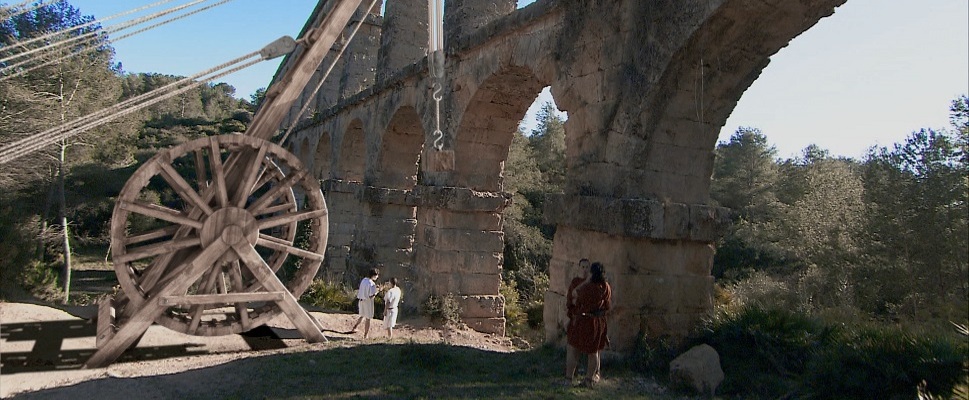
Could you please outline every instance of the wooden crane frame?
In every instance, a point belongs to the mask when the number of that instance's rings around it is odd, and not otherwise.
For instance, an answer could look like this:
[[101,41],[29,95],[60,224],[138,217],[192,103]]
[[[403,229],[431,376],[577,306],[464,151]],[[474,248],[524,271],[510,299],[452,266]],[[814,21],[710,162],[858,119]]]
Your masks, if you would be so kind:
[[126,350],[136,344],[153,322],[189,335],[212,336],[240,333],[264,324],[281,313],[287,316],[306,340],[313,342],[325,341],[320,325],[295,300],[304,292],[318,272],[326,246],[328,230],[327,208],[318,183],[293,154],[268,140],[277,133],[282,121],[363,0],[333,0],[333,5],[318,27],[307,30],[301,41],[305,49],[270,90],[246,133],[200,138],[160,152],[139,168],[126,183],[116,202],[111,224],[111,253],[122,292],[99,303],[96,353],[84,365],[89,368],[103,367],[113,362]]

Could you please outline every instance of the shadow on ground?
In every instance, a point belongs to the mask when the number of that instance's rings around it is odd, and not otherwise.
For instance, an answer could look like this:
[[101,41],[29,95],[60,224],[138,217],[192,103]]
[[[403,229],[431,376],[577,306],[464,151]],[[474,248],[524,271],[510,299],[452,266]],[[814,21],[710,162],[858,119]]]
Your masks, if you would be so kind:
[[[584,390],[559,386],[564,357],[560,350],[545,348],[519,352],[503,353],[437,344],[374,344],[244,359],[217,366],[169,375],[121,379],[107,378],[66,387],[23,394],[13,397],[19,399],[136,398],[173,398],[187,399],[316,398],[546,398],[580,393]],[[589,396],[598,397],[590,391]]]
[[[39,372],[80,369],[96,350],[95,348],[77,348],[78,346],[65,346],[65,341],[76,339],[88,339],[86,343],[92,343],[96,334],[96,322],[89,320],[59,320],[55,321],[15,323],[4,323],[0,328],[0,338],[9,344],[7,349],[0,354],[0,374],[7,375],[29,372]],[[211,354],[213,351],[200,342],[160,346],[139,346],[126,351],[114,362],[148,361],[196,355]],[[281,349],[288,347],[283,339],[301,339],[298,330],[264,326],[239,334],[249,349],[240,348],[236,351],[255,351]],[[10,347],[17,347],[18,342],[30,347],[30,351],[9,351]],[[347,338],[329,337],[329,341],[341,341]]]
[[[95,323],[87,320],[62,320],[56,321],[17,323],[5,323],[0,329],[0,337],[9,343],[24,342],[33,342],[31,350],[18,352],[4,351],[0,356],[0,371],[5,375],[29,372],[39,372],[59,370],[80,369],[85,361],[94,353],[95,349],[91,348],[79,349],[64,349],[64,341],[72,339],[94,338],[96,331]],[[199,346],[191,344],[151,347],[140,347],[127,351],[119,358],[119,362],[152,360],[208,353]]]

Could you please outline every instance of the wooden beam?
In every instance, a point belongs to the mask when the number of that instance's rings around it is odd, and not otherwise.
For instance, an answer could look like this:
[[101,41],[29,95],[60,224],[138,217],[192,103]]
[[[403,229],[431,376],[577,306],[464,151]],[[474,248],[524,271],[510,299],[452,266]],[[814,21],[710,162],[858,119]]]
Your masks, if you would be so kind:
[[159,299],[161,305],[170,306],[218,305],[220,304],[229,305],[238,303],[259,302],[271,301],[276,302],[283,300],[284,292],[259,292],[255,293],[238,293],[176,296],[169,296]]

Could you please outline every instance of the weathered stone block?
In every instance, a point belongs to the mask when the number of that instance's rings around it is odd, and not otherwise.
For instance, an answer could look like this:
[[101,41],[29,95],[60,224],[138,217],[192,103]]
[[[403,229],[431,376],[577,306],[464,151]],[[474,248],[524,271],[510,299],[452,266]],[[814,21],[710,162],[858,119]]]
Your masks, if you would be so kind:
[[546,342],[564,345],[565,341],[566,326],[568,322],[565,303],[565,297],[560,294],[552,292],[547,292],[544,299],[543,318]]
[[503,232],[499,231],[481,231],[454,229],[443,229],[428,227],[424,227],[423,231],[423,235],[418,238],[424,242],[419,242],[420,244],[440,250],[481,251],[488,251],[495,252],[502,251],[504,246]]
[[495,334],[501,336],[505,336],[505,318],[501,317],[502,318],[462,318],[462,321],[471,328],[479,332]]
[[428,253],[428,269],[434,273],[439,273],[464,272],[474,274],[495,274],[500,273],[503,254],[498,252],[453,251],[442,251],[421,246],[418,251],[423,251]]
[[428,207],[442,208],[452,211],[484,211],[501,212],[511,201],[511,195],[507,193],[485,192],[462,188],[435,186],[417,186],[414,191],[421,206]]
[[504,297],[499,295],[488,295],[486,296],[458,296],[457,299],[462,311],[462,318],[497,318],[504,317]]
[[501,279],[498,274],[468,274],[461,273],[455,276],[458,283],[458,293],[464,295],[498,295],[499,289]]
[[496,231],[501,229],[502,218],[502,214],[497,212],[455,212],[446,210],[432,209],[427,210],[422,210],[419,214],[419,221],[425,225],[439,228],[456,229],[466,229],[488,231]]

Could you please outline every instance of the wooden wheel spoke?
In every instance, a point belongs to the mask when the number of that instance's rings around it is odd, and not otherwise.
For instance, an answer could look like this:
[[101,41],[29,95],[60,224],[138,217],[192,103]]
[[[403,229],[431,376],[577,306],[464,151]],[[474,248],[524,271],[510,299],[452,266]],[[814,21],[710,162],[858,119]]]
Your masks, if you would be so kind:
[[201,240],[197,237],[192,238],[178,239],[174,239],[167,241],[143,246],[131,249],[123,255],[115,257],[116,262],[126,263],[137,260],[153,256],[169,253],[173,253],[179,250],[196,246],[201,246]]
[[208,180],[206,170],[205,168],[204,151],[203,149],[199,149],[194,152],[195,158],[195,168],[197,181],[199,185],[199,191],[203,191],[208,185]]
[[256,212],[252,212],[253,216],[257,216],[273,214],[279,212],[287,211],[296,212],[296,203],[285,203],[274,206],[266,207]]
[[321,261],[324,259],[323,255],[309,251],[297,248],[286,242],[268,235],[260,234],[256,242],[256,246],[261,246],[270,249],[285,252],[300,257],[316,261]]
[[212,137],[210,140],[210,162],[212,171],[213,179],[212,187],[214,187],[217,195],[218,203],[222,208],[229,204],[228,193],[226,185],[225,172],[221,157],[221,151],[216,137]]
[[327,210],[314,210],[282,215],[258,220],[258,229],[261,230],[272,228],[309,219],[322,217],[328,214]]
[[[201,279],[205,282],[199,287],[199,289],[195,294],[209,294],[214,292],[215,286],[218,276],[221,275],[221,268],[215,267],[207,271]],[[201,317],[206,307],[203,304],[193,305],[191,311],[191,320],[187,333],[191,334],[196,332],[201,321]]]
[[161,175],[166,182],[178,193],[181,198],[196,208],[200,209],[207,215],[211,215],[214,211],[184,179],[171,165],[165,162],[160,162],[161,171]]
[[263,163],[268,146],[262,144],[258,150],[247,171],[239,171],[244,174],[242,180],[236,190],[235,196],[233,198],[236,206],[241,208],[244,207],[258,176],[261,171],[261,167]]
[[262,170],[264,171],[260,175],[258,180],[254,187],[254,190],[259,188],[263,186],[274,178],[278,180],[286,176],[277,168],[273,167],[273,163],[271,159],[267,157],[266,161],[271,166]]
[[125,245],[130,245],[147,241],[175,235],[175,234],[181,226],[175,225],[171,225],[164,228],[159,229],[143,233],[133,236],[127,237],[124,242]]
[[288,176],[283,180],[279,182],[270,190],[262,196],[249,207],[249,211],[254,214],[258,214],[261,210],[279,197],[284,191],[288,190],[306,175],[308,171],[304,170],[300,170]]
[[[233,289],[234,292],[239,293],[245,293],[245,283],[242,275],[240,263],[239,261],[234,261],[231,265],[228,272]],[[249,315],[246,303],[237,303],[235,308],[241,323],[244,330],[248,330],[249,322]]]
[[198,229],[202,228],[202,222],[185,216],[185,214],[170,208],[155,204],[146,203],[138,201],[127,201],[119,200],[119,204],[121,208],[127,211],[136,213],[173,223]]

